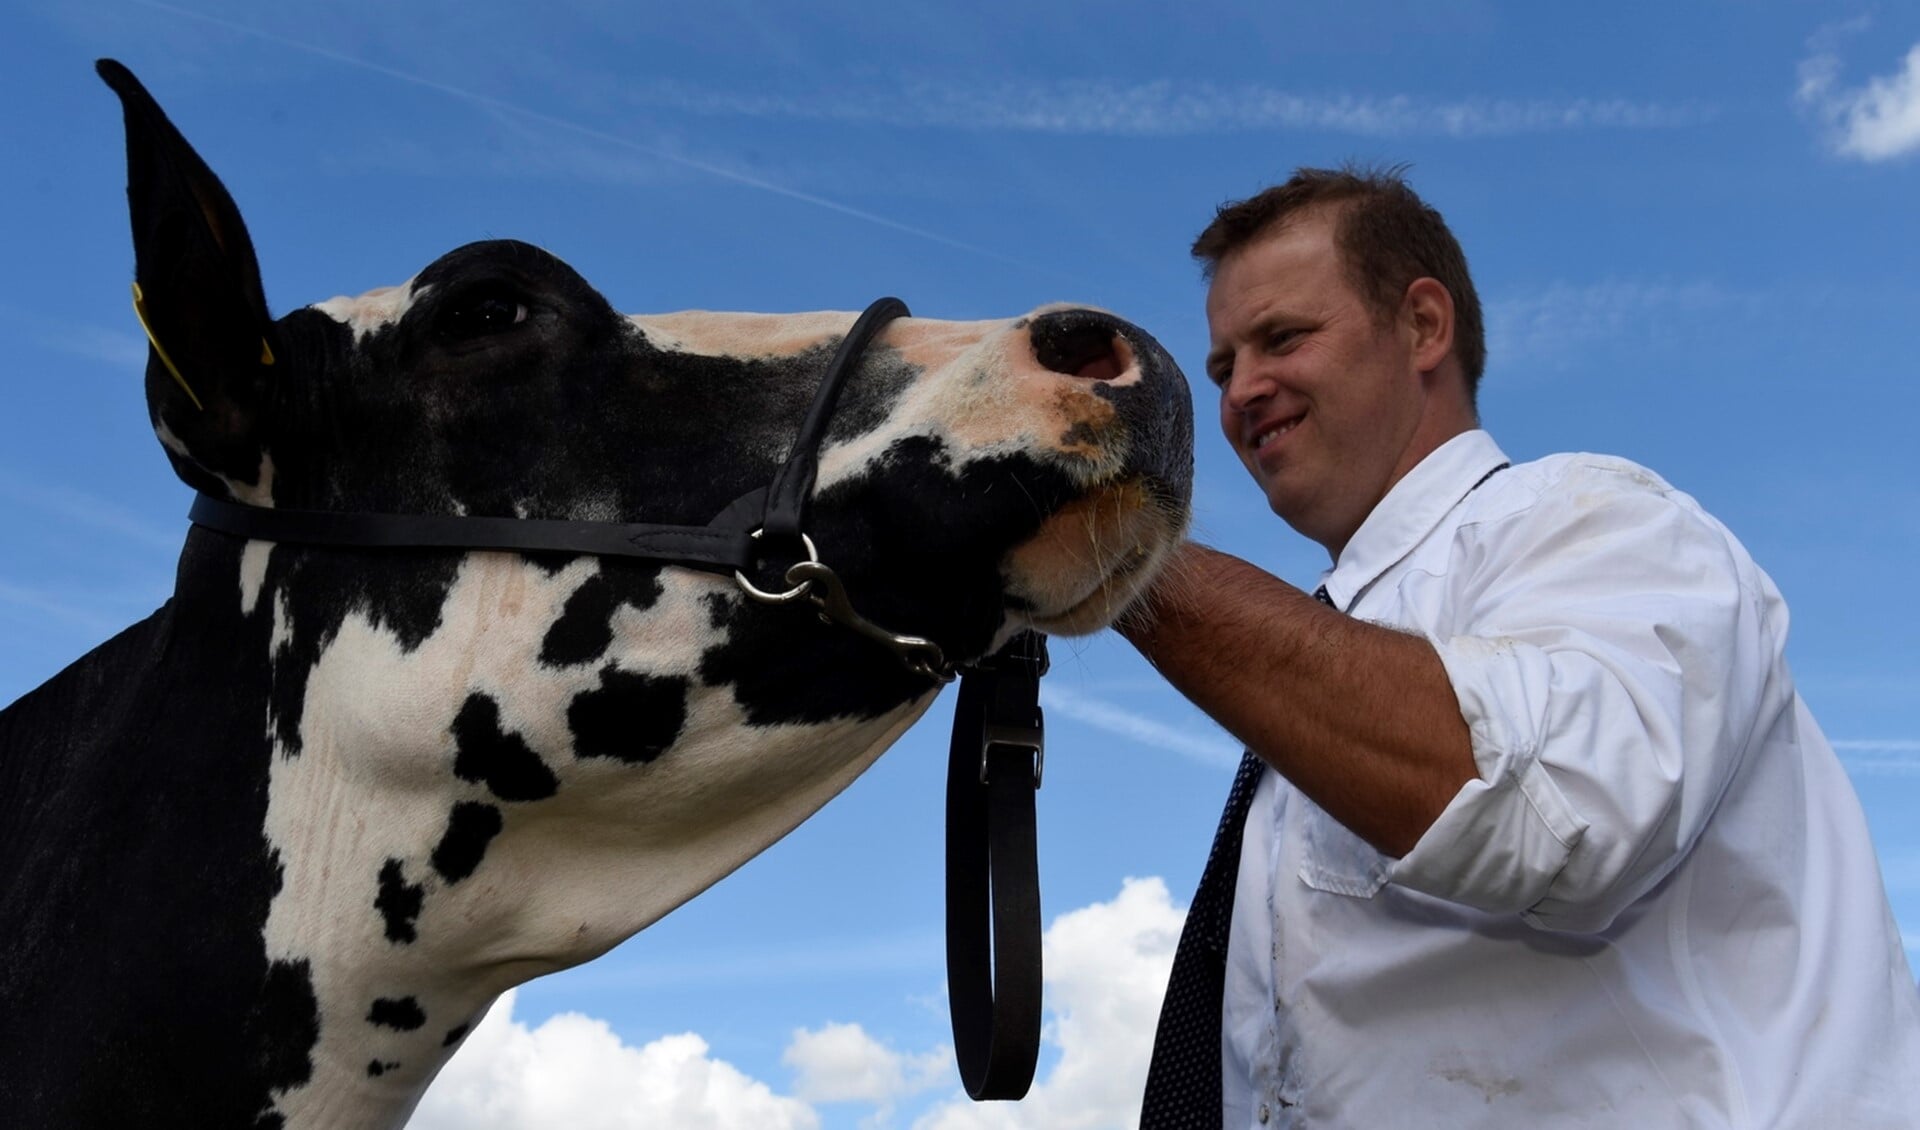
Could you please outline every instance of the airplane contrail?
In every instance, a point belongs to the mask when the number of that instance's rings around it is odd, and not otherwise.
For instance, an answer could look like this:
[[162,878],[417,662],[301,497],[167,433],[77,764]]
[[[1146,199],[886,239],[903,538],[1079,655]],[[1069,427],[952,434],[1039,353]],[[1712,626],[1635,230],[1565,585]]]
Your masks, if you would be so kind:
[[731,182],[810,205],[871,224],[1041,274],[1065,277],[1061,273],[979,246],[715,164],[648,146],[621,136],[490,96],[237,22],[155,0],[129,0],[134,4],[185,18],[196,20],[433,91],[488,109],[515,115]]

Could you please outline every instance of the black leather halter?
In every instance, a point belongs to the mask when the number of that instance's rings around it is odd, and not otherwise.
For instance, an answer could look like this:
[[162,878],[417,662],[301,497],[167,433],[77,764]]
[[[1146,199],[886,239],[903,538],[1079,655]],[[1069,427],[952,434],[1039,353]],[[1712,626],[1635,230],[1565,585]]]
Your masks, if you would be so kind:
[[[963,1083],[974,1100],[1023,1097],[1030,1085],[1038,1053],[1041,997],[1040,932],[1033,794],[1040,782],[1044,746],[1037,684],[1047,665],[1044,635],[1023,631],[997,654],[958,670],[932,640],[890,632],[859,615],[831,567],[820,561],[805,531],[820,449],[842,388],[859,357],[883,327],[909,310],[897,297],[878,299],[859,316],[829,364],[787,459],[768,486],[736,499],[705,527],[496,517],[322,512],[259,507],[198,494],[189,514],[193,523],[243,538],[297,544],[383,549],[449,548],[578,554],[645,559],[733,575],[747,596],[767,604],[809,600],[821,615],[892,650],[904,665],[941,685],[963,676],[955,717],[948,788],[948,967],[953,1028]],[[747,578],[775,545],[805,553],[785,574],[786,590],[765,592]]]

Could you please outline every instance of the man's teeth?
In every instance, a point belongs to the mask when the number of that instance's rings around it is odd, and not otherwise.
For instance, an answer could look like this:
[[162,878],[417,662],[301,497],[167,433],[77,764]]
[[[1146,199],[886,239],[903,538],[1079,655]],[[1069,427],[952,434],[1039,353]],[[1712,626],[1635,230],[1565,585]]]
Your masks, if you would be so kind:
[[1274,428],[1259,434],[1255,437],[1255,448],[1262,447],[1275,438],[1291,430],[1298,424],[1299,420],[1295,418]]

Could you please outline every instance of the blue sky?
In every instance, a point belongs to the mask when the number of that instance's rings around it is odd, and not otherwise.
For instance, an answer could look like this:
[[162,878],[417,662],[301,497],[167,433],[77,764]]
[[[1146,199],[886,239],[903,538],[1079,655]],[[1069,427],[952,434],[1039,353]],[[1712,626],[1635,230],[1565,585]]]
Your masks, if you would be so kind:
[[[0,315],[8,437],[0,461],[0,702],[10,701],[167,597],[188,501],[147,428],[139,388],[145,349],[126,302],[130,268],[118,110],[90,63],[110,54],[139,73],[227,183],[249,220],[275,310],[400,281],[445,250],[478,237],[521,237],[566,257],[625,311],[855,309],[888,292],[935,318],[1001,317],[1056,299],[1098,303],[1146,325],[1194,375],[1204,355],[1203,286],[1184,249],[1214,208],[1310,164],[1399,161],[1462,237],[1488,310],[1491,355],[1481,401],[1487,425],[1516,459],[1581,448],[1637,458],[1700,499],[1742,538],[1794,607],[1790,661],[1863,797],[1910,954],[1920,947],[1920,600],[1911,576],[1920,536],[1920,364],[1920,8],[1859,3],[1525,4],[1150,4],[576,4],[557,11],[494,3],[14,2],[0,19],[4,244]],[[1035,1098],[1017,1109],[966,1110],[944,1052],[940,806],[948,699],[841,799],[737,875],[598,963],[526,986],[416,1119],[426,1126],[636,1126],[682,1100],[672,1125],[841,1127],[1110,1126],[1126,1121],[1173,931],[1200,866],[1237,751],[1111,636],[1055,642],[1040,850],[1051,949],[1049,1041]],[[1213,432],[1211,394],[1199,390],[1198,534],[1295,582],[1312,582],[1325,558],[1269,514]]]

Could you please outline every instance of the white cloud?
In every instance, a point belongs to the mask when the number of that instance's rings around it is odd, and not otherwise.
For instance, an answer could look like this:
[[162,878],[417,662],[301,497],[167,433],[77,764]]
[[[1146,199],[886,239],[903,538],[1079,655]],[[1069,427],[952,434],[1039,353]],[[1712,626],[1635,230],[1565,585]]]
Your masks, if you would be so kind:
[[1154,748],[1174,751],[1208,764],[1226,766],[1237,764],[1242,748],[1215,725],[1202,717],[1198,728],[1168,724],[1099,698],[1048,684],[1042,691],[1044,708],[1092,727],[1122,736]]
[[[683,1130],[817,1130],[821,1120],[813,1104],[850,1103],[874,1107],[862,1126],[893,1126],[896,1105],[955,1079],[950,1047],[909,1055],[885,1045],[856,1024],[836,1023],[795,1031],[782,1059],[796,1073],[791,1095],[784,1095],[710,1055],[707,1043],[694,1033],[663,1037],[638,1048],[624,1044],[605,1022],[575,1013],[556,1015],[533,1029],[513,1019],[514,993],[503,995],[427,1092],[408,1130],[616,1130],[660,1126]],[[1129,879],[1114,899],[1058,915],[1042,937],[1048,1016],[1042,1039],[1058,1056],[1023,1102],[975,1104],[956,1091],[938,1100],[912,1123],[914,1130],[1114,1130],[1134,1127],[1159,1008],[1184,916],[1159,878]]]
[[50,316],[43,312],[0,303],[0,324],[4,324],[12,338],[55,353],[101,363],[118,370],[143,371],[148,355],[147,340],[137,332],[74,322]]
[[[133,0],[144,7],[212,25],[438,93],[500,115],[512,117],[539,128],[563,132],[733,184],[765,192],[891,230],[1018,267],[1050,273],[1045,268],[924,228],[914,226],[780,183],[733,166],[723,159],[709,160],[681,151],[671,143],[647,144],[469,88],[449,84],[419,74],[242,23],[153,0]],[[611,159],[592,161],[586,170],[592,178],[622,183],[638,175],[632,167]],[[585,158],[578,153],[560,160],[557,167],[579,172]],[[401,161],[418,159],[402,150],[390,154]]]
[[1154,1029],[1185,912],[1173,906],[1161,878],[1127,879],[1117,898],[1058,916],[1043,938],[1043,956],[1051,1017],[1044,1039],[1059,1051],[1059,1060],[1021,1103],[974,1104],[960,1095],[925,1114],[914,1123],[914,1130],[1115,1130],[1136,1126]]
[[1569,366],[1580,357],[1582,348],[1649,344],[1704,323],[1701,314],[1749,313],[1767,310],[1770,302],[1765,294],[1736,292],[1705,282],[1676,283],[1659,281],[1606,280],[1585,284],[1553,283],[1523,296],[1489,300],[1484,307],[1489,357],[1501,367],[1520,365],[1533,369]]
[[638,102],[701,114],[836,121],[873,121],[906,127],[1129,136],[1176,136],[1292,129],[1386,137],[1422,135],[1466,138],[1594,128],[1633,129],[1687,127],[1710,120],[1716,111],[1701,104],[1665,105],[1614,98],[1557,100],[1472,98],[1433,102],[1402,95],[1305,94],[1259,85],[1178,84],[1165,80],[1126,84],[1083,80],[975,85],[917,82],[895,87],[808,96],[746,95],[697,89],[661,80],[629,92]]
[[[112,533],[170,554],[177,552],[185,536],[185,525],[163,527],[154,523],[136,511],[97,495],[58,484],[35,481],[0,470],[0,500],[23,505],[71,523]],[[173,578],[172,561],[170,557],[166,562],[164,591],[170,591]]]
[[1856,776],[1920,776],[1920,741],[1904,739],[1875,739],[1871,740],[1841,740],[1831,742],[1849,774]]
[[504,994],[430,1088],[408,1125],[411,1130],[624,1130],[640,1127],[672,1127],[676,1130],[817,1130],[819,1117],[805,1101],[775,1094],[769,1086],[710,1056],[708,1044],[692,1032],[663,1037],[638,1048],[624,1044],[605,1022],[574,1013],[558,1015],[532,1029],[512,1019],[515,992]]
[[1842,38],[1865,28],[1865,19],[1822,29],[1809,40],[1810,55],[1799,64],[1796,101],[1825,125],[1829,142],[1838,153],[1868,161],[1881,161],[1920,152],[1920,42],[1909,49],[1893,75],[1870,77],[1862,87],[1842,87],[1839,83],[1842,67],[1838,46]]
[[1833,741],[1834,749],[1846,751],[1892,753],[1920,753],[1920,740],[1910,739],[1849,739]]
[[869,1104],[877,1108],[867,1124],[878,1126],[891,1124],[894,1104],[899,1100],[928,1090],[952,1078],[952,1049],[941,1048],[919,1055],[906,1055],[882,1044],[857,1024],[829,1023],[821,1028],[796,1030],[782,1060],[796,1071],[795,1093],[802,1099],[818,1103],[852,1102]]

